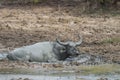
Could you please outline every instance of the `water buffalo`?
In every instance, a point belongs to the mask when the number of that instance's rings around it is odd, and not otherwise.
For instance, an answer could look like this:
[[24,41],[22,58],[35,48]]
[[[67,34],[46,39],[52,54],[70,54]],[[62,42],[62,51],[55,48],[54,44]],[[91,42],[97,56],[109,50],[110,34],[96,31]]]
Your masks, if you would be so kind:
[[57,38],[55,42],[49,42],[51,41],[45,42],[40,42],[32,45],[26,46],[20,47],[22,48],[17,48],[10,52],[7,56],[8,59],[11,60],[16,60],[25,61],[40,62],[47,62],[52,61],[50,62],[64,60],[69,57],[71,56],[75,56],[79,54],[79,52],[76,47],[80,45],[82,42],[82,37],[79,36],[80,40],[77,42],[68,41],[66,42],[62,42],[58,39]]

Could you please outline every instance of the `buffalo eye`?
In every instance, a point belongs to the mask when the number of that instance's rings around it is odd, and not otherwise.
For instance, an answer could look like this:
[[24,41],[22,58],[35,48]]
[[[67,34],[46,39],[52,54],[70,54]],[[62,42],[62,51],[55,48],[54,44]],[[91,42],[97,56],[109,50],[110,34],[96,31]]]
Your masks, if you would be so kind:
[[66,50],[67,49],[63,48],[61,49],[60,50],[61,54],[62,53],[66,52]]

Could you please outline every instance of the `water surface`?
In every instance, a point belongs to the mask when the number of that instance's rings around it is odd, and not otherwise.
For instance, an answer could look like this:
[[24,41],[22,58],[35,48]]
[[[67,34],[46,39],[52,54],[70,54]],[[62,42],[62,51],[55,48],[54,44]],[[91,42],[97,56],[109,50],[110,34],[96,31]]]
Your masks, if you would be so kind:
[[63,76],[64,75],[60,76],[62,75],[55,76],[49,75],[33,75],[19,74],[0,74],[0,80],[10,80],[23,78],[22,79],[38,80],[97,80],[101,78],[105,79],[106,78],[109,80],[120,80],[120,75],[101,75],[97,76],[93,75],[88,75],[84,76],[82,75],[78,75],[72,74],[71,76],[71,74]]

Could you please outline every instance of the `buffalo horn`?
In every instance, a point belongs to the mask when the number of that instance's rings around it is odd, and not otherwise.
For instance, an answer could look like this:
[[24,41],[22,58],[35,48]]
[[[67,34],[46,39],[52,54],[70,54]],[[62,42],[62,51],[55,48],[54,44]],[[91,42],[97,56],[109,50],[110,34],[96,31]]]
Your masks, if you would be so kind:
[[78,35],[78,36],[80,40],[77,42],[75,42],[75,45],[78,46],[82,43],[82,36]]

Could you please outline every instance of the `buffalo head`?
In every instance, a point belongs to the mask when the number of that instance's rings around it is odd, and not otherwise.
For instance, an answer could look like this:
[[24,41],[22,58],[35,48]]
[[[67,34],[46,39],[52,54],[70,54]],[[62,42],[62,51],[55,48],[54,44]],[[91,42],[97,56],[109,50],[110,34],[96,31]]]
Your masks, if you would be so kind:
[[60,45],[59,49],[59,53],[64,55],[61,56],[65,58],[64,59],[71,56],[75,56],[79,55],[79,50],[76,48],[78,45],[79,47],[82,42],[82,37],[79,35],[77,36],[81,39],[77,42],[70,41],[64,42],[62,42],[58,39],[56,39],[56,42]]

